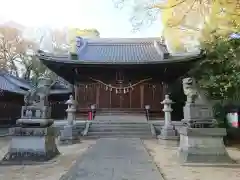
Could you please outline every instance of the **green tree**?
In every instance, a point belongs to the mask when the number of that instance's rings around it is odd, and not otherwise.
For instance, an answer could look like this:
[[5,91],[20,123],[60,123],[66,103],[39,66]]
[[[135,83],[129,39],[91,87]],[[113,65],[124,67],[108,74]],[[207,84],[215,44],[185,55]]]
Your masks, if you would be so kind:
[[197,66],[191,73],[196,77],[201,88],[205,89],[208,93],[208,95],[211,99],[221,101],[232,101],[239,100],[240,96],[240,90],[239,92],[240,84],[240,39],[236,38],[231,38],[230,35],[225,36],[213,35],[211,40],[202,42],[202,47],[204,51],[205,57]]

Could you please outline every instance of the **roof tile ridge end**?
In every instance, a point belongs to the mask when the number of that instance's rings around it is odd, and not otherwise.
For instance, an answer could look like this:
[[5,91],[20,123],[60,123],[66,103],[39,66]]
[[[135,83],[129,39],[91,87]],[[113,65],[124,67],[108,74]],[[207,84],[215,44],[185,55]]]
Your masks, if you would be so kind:
[[161,60],[165,59],[164,58],[164,54],[163,49],[159,46],[158,42],[154,40],[153,43],[153,45],[158,54],[161,56]]

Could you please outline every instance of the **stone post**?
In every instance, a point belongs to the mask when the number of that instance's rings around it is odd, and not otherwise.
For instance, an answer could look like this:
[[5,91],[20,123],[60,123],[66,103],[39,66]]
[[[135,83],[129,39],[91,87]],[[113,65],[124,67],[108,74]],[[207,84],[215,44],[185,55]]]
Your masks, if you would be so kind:
[[177,132],[175,129],[174,125],[172,124],[171,117],[171,112],[173,111],[171,107],[171,106],[174,102],[169,98],[169,95],[165,95],[165,99],[160,103],[164,105],[163,112],[164,110],[164,125],[161,130],[161,134],[159,136],[160,139],[171,140],[173,140],[178,139]]
[[67,111],[66,109],[67,115],[67,123],[64,127],[64,129],[60,131],[60,135],[59,138],[60,144],[72,144],[79,140],[78,134],[77,127],[76,129],[76,124],[74,122],[76,119],[76,114],[75,116],[76,110],[76,106],[77,104],[72,95],[70,95],[69,99],[65,104],[69,105],[68,106]]

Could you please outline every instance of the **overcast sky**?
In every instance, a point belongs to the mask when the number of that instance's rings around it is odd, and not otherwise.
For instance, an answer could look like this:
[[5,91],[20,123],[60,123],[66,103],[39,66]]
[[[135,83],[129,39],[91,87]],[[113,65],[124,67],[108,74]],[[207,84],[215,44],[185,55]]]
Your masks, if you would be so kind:
[[132,28],[129,18],[131,17],[131,8],[125,8],[121,10],[114,7],[112,0],[0,0],[1,7],[0,16],[0,20],[13,20],[17,22],[26,26],[35,27],[76,27],[84,29],[87,28],[96,28],[100,33],[101,37],[149,37],[160,36],[162,27],[161,26],[160,19],[150,27],[142,30],[136,33],[131,32]]

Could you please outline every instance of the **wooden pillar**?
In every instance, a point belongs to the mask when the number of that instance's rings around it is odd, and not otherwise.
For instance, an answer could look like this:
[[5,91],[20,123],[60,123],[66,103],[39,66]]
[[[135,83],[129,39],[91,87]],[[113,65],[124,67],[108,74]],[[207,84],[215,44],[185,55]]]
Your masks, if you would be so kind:
[[96,106],[99,107],[99,103],[100,93],[100,88],[99,84],[95,85],[97,86],[96,89]]
[[162,82],[163,93],[162,94],[162,99],[165,99],[165,94],[166,96],[169,92],[168,91],[168,84],[164,82]]
[[109,90],[109,108],[112,108],[112,92],[113,91]]
[[78,84],[74,84],[74,98],[77,102],[77,104],[79,100],[78,97],[78,92],[79,92],[78,88]]
[[130,100],[129,98],[130,101],[130,109],[132,106],[132,90],[130,90],[129,95]]
[[[74,98],[77,102],[78,104],[79,102],[79,98],[78,97],[79,91],[79,87],[78,82],[75,78],[73,81],[74,93]],[[74,76],[78,77],[79,73],[78,74],[78,69],[76,68],[73,70],[75,71],[75,75]]]
[[141,108],[144,108],[144,86],[142,83],[140,86],[140,98]]

